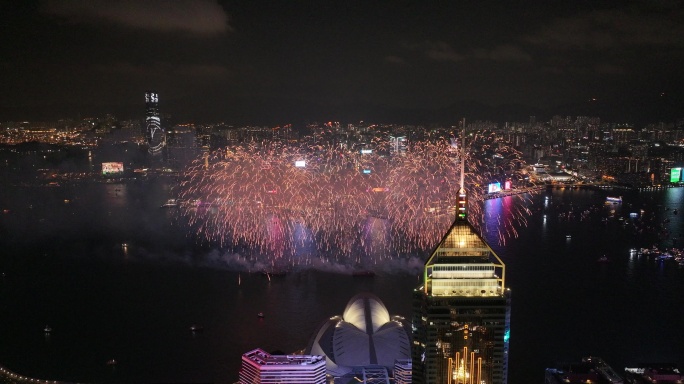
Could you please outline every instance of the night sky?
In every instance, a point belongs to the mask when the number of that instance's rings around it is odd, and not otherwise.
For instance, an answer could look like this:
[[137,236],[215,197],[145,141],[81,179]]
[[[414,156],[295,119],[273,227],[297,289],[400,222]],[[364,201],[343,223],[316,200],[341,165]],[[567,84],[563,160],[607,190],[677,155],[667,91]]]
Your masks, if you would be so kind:
[[304,1],[120,0],[11,0],[0,3],[0,121],[63,118],[113,113],[119,118],[140,118],[144,112],[144,90],[158,90],[161,110],[176,120],[274,124],[278,122],[380,120],[390,122],[430,123],[456,121],[460,116],[497,120],[527,120],[531,114],[538,116],[590,114],[607,121],[644,123],[671,120],[684,116],[684,1],[413,1]]

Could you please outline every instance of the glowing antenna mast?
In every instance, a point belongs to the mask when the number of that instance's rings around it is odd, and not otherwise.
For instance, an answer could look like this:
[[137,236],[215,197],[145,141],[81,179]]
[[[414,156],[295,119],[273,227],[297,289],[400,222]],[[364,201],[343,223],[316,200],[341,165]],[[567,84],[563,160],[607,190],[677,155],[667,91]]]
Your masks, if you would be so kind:
[[462,121],[463,125],[461,135],[461,143],[460,158],[461,162],[460,167],[460,185],[458,201],[458,205],[457,220],[467,220],[467,213],[466,209],[467,199],[465,185],[465,126],[465,117]]

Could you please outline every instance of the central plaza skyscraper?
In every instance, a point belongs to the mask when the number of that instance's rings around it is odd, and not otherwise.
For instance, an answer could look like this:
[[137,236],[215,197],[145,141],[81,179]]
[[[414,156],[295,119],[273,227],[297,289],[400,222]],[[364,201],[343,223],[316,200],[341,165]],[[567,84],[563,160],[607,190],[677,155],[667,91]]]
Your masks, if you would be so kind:
[[480,234],[468,221],[466,193],[463,183],[464,167],[462,163],[457,218],[425,263],[422,285],[414,289],[412,364],[412,383],[417,384],[506,384],[507,380],[510,321],[510,291],[505,285],[505,265],[482,238]]

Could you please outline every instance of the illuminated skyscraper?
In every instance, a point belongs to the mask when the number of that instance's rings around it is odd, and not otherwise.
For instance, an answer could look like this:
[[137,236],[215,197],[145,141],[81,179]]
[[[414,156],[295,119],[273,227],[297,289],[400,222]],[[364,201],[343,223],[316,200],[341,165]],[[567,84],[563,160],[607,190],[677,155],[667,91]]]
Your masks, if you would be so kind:
[[161,151],[166,144],[166,140],[165,133],[161,126],[158,105],[158,93],[149,91],[145,93],[146,107],[146,120],[145,118],[146,139],[149,146],[148,152],[153,153],[157,153]]
[[239,374],[239,384],[245,384],[322,384],[326,384],[326,360],[324,356],[299,355],[272,355],[260,349],[256,349],[242,355],[242,365]]
[[395,360],[394,371],[394,384],[410,384],[413,382],[411,381],[412,361],[409,359]]
[[486,243],[477,231],[468,221],[465,188],[460,188],[457,218],[426,262],[424,269],[423,284],[414,291],[412,364],[414,384],[507,384],[507,371],[510,319],[510,292],[505,286],[505,265]]

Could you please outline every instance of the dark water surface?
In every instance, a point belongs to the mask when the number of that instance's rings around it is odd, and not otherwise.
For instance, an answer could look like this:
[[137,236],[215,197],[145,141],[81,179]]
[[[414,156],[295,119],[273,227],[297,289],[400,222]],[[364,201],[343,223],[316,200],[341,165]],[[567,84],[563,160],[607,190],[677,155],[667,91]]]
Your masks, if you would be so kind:
[[[257,347],[290,352],[304,348],[318,325],[331,316],[341,314],[348,300],[357,292],[370,291],[379,296],[391,313],[411,317],[411,290],[418,285],[416,270],[381,272],[371,279],[311,270],[269,279],[259,273],[231,271],[221,253],[193,247],[179,228],[170,224],[173,211],[158,208],[171,194],[169,178],[113,184],[95,183],[66,184],[59,187],[4,186],[0,192],[0,209],[8,210],[0,216],[0,272],[5,273],[0,284],[0,364],[23,375],[41,378],[87,382],[236,382],[241,354]],[[528,205],[532,213],[502,245],[494,230],[504,220],[516,221],[523,218],[513,210],[513,197],[486,202],[488,239],[506,264],[507,284],[513,292],[509,383],[543,382],[544,367],[590,355],[601,356],[617,370],[641,362],[673,362],[684,368],[684,269],[673,262],[661,263],[631,254],[628,249],[657,243],[670,247],[676,237],[684,248],[684,188],[626,195],[621,205],[604,205],[606,192],[582,190],[553,190],[532,197]],[[660,225],[668,218],[669,238],[657,229],[637,230],[634,225]],[[193,323],[205,327],[203,332],[194,334],[188,329]],[[47,338],[42,330],[47,324],[54,330]],[[119,361],[115,368],[105,365],[110,358]],[[604,254],[610,262],[596,262]],[[257,319],[257,312],[265,312],[265,319]],[[631,211],[640,215],[630,220]]]

